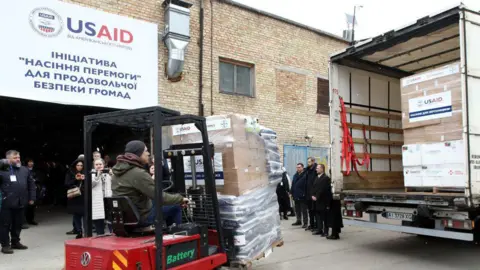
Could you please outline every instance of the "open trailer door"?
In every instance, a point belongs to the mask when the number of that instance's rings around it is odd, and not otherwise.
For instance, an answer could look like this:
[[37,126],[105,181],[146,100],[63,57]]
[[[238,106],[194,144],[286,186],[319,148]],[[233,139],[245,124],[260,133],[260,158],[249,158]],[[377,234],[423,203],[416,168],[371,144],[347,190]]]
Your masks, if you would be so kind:
[[465,111],[463,114],[463,123],[465,145],[468,156],[467,169],[468,174],[466,186],[466,195],[470,198],[469,204],[474,205],[479,205],[480,187],[480,120],[480,106],[477,105],[480,98],[480,54],[477,49],[480,48],[480,13],[466,9],[462,9],[460,20],[461,53],[462,75],[463,84],[462,95],[463,107]]

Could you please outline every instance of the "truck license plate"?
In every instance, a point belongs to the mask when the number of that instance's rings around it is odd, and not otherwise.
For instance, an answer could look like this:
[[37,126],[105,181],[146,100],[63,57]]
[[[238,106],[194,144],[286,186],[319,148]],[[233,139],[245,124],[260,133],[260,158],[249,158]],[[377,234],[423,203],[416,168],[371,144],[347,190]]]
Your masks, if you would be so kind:
[[404,220],[412,221],[413,219],[413,214],[407,213],[403,213],[387,212],[385,216],[385,218],[389,219]]

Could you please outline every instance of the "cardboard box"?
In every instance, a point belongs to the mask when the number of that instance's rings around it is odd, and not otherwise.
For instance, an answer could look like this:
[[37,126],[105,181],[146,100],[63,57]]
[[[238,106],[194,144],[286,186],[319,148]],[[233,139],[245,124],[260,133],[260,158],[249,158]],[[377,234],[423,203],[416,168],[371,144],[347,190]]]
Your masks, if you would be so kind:
[[436,69],[401,79],[402,126],[404,133],[404,144],[412,144],[458,140],[462,139],[462,95],[460,63],[454,63]]
[[[214,144],[216,160],[219,155],[221,159],[223,182],[223,186],[219,187],[217,182],[217,189],[221,194],[239,196],[244,194],[256,188],[262,187],[269,184],[269,177],[268,172],[269,168],[267,164],[270,159],[279,155],[277,146],[275,153],[271,153],[272,149],[266,149],[266,140],[259,135],[261,127],[253,117],[236,114],[231,114],[227,115],[223,115],[207,117],[207,126],[209,141]],[[179,126],[173,126],[171,130],[173,144],[197,143],[202,141],[200,133],[196,127],[192,125],[183,125]]]

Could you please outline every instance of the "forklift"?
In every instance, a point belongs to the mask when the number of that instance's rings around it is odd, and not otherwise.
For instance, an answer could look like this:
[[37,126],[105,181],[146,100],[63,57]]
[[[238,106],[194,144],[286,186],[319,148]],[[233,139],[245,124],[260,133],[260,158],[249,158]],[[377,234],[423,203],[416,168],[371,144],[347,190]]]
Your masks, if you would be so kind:
[[[229,232],[225,236],[221,224],[212,161],[213,145],[209,143],[205,117],[191,115],[182,115],[176,111],[157,106],[147,108],[110,112],[84,117],[85,189],[84,193],[85,225],[85,238],[65,241],[65,270],[82,269],[147,270],[216,269],[228,263],[228,259],[231,255],[228,250],[234,251],[233,233]],[[106,220],[112,227],[113,234],[92,237],[92,196],[91,192],[92,178],[92,134],[99,125],[111,125],[125,127],[137,130],[148,130],[152,133],[155,174],[155,200],[156,218],[154,227],[139,227],[140,217],[135,206],[128,197],[117,197],[105,198]],[[162,212],[162,191],[164,190],[162,158],[171,160],[172,174],[171,184],[168,188],[183,194],[189,200],[188,207],[183,210],[183,218],[185,222],[167,227],[164,223]],[[168,149],[162,150],[162,127],[193,123],[201,133],[202,143],[173,145]],[[197,185],[195,162],[191,162],[192,184],[187,190],[185,182],[184,156],[194,161],[199,154],[203,157],[205,186]]]

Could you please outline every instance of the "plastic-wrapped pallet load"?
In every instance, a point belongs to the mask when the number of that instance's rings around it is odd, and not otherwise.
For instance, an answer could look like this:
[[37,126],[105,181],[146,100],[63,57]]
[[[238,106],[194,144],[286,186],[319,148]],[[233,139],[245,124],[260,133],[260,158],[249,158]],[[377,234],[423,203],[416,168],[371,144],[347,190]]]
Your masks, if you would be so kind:
[[[283,177],[282,165],[275,132],[258,124],[256,118],[237,114],[231,114],[207,117],[207,128],[210,142],[214,144],[215,154],[214,159],[216,174],[220,216],[223,228],[233,230],[235,238],[235,261],[240,264],[247,263],[259,256],[277,242],[282,241],[279,213],[276,192],[276,187]],[[201,141],[201,136],[197,129],[191,125],[174,126],[172,132],[174,144],[189,143],[197,143]],[[201,177],[197,172],[197,178]],[[222,177],[223,182],[218,180]]]
[[235,260],[240,263],[245,263],[254,259],[263,252],[270,248],[273,244],[282,240],[278,205],[275,191],[277,183],[273,183],[266,187],[261,188],[243,196],[239,196],[219,195],[220,213],[223,228],[233,230],[235,243]]

